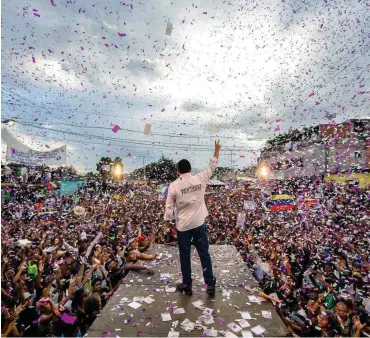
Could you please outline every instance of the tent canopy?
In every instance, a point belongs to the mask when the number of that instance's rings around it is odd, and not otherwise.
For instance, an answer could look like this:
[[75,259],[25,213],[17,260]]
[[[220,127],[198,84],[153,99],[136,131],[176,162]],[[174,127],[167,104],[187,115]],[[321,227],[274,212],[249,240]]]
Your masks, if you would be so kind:
[[7,129],[8,128],[3,127],[2,129],[1,127],[1,136],[2,144],[9,146],[11,146],[23,152],[28,152],[32,149],[30,148],[19,141],[13,136],[10,133]]
[[223,182],[216,179],[213,179],[209,180],[207,185],[212,186],[223,186],[227,185]]

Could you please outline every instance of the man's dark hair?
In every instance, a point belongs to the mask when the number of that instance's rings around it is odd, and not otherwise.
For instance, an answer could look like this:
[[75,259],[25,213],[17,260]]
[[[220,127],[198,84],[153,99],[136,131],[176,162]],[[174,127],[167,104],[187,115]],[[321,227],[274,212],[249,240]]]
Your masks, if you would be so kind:
[[189,161],[185,159],[183,159],[179,161],[177,166],[180,174],[183,174],[191,172],[191,165]]

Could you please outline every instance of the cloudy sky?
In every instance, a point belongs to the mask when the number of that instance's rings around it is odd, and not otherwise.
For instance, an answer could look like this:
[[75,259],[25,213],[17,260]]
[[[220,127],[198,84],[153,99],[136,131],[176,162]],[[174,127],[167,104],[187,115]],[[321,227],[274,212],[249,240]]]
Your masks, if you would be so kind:
[[[68,162],[82,171],[94,170],[100,156],[123,157],[127,172],[162,155],[175,159],[189,158],[195,168],[203,168],[212,152],[214,140],[220,137],[223,147],[220,164],[226,166],[245,167],[255,162],[259,149],[267,139],[287,130],[332,121],[334,116],[337,123],[353,118],[368,117],[370,109],[370,2],[362,0],[312,0],[198,1],[112,1],[35,0],[31,1],[3,0],[2,8],[2,118],[17,118],[19,123],[9,129],[11,133],[34,149],[46,151],[68,144]],[[146,123],[151,125],[151,135],[143,134]],[[111,131],[116,124],[121,129],[116,132]]]

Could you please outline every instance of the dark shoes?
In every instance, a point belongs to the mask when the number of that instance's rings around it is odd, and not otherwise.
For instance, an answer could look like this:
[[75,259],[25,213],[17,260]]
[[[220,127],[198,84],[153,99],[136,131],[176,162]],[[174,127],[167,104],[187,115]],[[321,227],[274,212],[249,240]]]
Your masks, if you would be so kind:
[[[192,287],[188,285],[184,286],[184,284],[182,283],[180,283],[176,285],[176,290],[188,296],[192,296],[193,292],[192,291]],[[208,296],[212,298],[215,297],[216,290],[215,285],[216,285],[216,281],[215,279],[211,286],[210,284],[207,286],[207,290],[206,292]]]
[[176,285],[176,289],[177,291],[182,293],[188,296],[192,296],[193,293],[192,290],[191,286],[186,285],[186,287],[182,284],[184,283],[180,283]]
[[215,291],[216,293],[215,286],[207,286],[207,291],[206,291],[208,296],[212,298],[215,297]]
[[216,278],[214,278],[212,285],[207,285],[207,291],[206,291],[208,296],[212,298],[215,297],[216,290],[215,288],[216,282]]

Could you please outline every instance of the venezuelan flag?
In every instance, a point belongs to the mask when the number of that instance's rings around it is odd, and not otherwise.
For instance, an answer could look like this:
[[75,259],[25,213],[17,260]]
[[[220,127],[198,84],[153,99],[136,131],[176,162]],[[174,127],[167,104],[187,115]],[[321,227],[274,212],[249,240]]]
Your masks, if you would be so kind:
[[318,203],[317,199],[309,198],[304,198],[302,202],[301,200],[299,203],[300,206],[314,206],[318,204]]
[[290,210],[294,209],[295,205],[294,204],[294,200],[293,196],[287,195],[273,195],[267,203],[268,208],[269,206],[270,211],[283,211]]
[[48,182],[50,183],[46,184],[46,186],[48,190],[53,191],[57,188],[57,184],[56,184],[53,182]]
[[204,196],[206,200],[207,199],[208,201],[208,199],[212,199],[214,195],[214,193],[210,192],[205,192]]
[[48,220],[56,218],[58,214],[58,211],[46,211],[48,212],[44,212],[38,213],[38,217],[42,220]]

